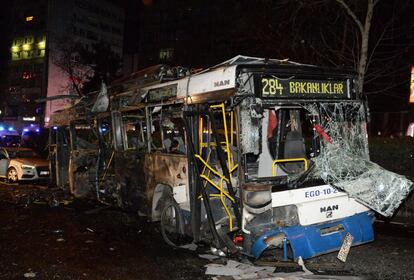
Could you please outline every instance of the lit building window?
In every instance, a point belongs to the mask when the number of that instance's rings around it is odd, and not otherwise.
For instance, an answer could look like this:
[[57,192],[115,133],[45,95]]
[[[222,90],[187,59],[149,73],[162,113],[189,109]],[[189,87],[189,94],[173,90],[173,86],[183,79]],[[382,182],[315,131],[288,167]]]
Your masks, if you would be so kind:
[[45,57],[46,41],[46,35],[36,36],[28,35],[28,36],[17,38],[13,40],[13,43],[10,49],[12,61],[13,60],[29,59],[33,57]]
[[16,53],[20,51],[20,50],[19,46],[14,45],[14,47],[13,45],[11,49],[12,53]]
[[45,49],[46,45],[46,42],[44,41],[40,41],[42,42],[38,42],[38,49],[42,50]]
[[12,60],[18,60],[22,57],[21,56],[20,52],[16,52],[18,53],[12,53]]
[[30,44],[24,44],[22,47],[24,51],[29,51],[31,48]]
[[172,59],[174,55],[174,50],[173,48],[169,48],[167,49],[161,49],[159,55],[159,57],[161,61],[165,61],[172,60]]
[[34,17],[35,16],[27,16],[26,18],[26,22],[28,22],[33,21]]
[[414,66],[412,66],[411,71],[411,75],[410,92],[409,103],[414,103]]

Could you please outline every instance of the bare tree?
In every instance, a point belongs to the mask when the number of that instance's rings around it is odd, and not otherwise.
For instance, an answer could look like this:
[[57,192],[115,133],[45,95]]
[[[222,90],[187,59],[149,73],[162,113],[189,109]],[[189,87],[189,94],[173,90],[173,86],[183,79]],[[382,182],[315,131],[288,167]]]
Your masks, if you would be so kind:
[[82,91],[83,85],[87,82],[93,77],[94,73],[94,69],[89,65],[85,63],[83,58],[88,52],[80,43],[74,42],[70,42],[70,40],[63,39],[56,43],[57,46],[51,56],[52,57],[52,61],[68,78],[68,84],[61,86],[66,87],[68,91],[74,91],[77,95],[82,96],[85,94]]
[[82,96],[88,93],[99,89],[102,81],[108,84],[113,81],[116,77],[120,68],[120,64],[121,58],[113,51],[108,43],[102,42],[93,43],[88,50],[81,43],[77,42],[67,43],[68,41],[65,40],[57,46],[55,54],[52,56],[53,62],[69,79],[69,90],[73,90],[77,95]]
[[366,71],[367,71],[368,53],[369,38],[372,21],[373,16],[375,7],[379,0],[367,0],[367,5],[365,17],[362,21],[357,15],[345,1],[346,0],[336,0],[346,11],[358,28],[361,41],[360,46],[360,50],[359,57],[357,65],[359,92],[361,94],[363,91],[364,80]]
[[296,0],[298,1],[279,2],[290,12],[280,16],[276,25],[275,34],[283,32],[283,38],[280,38],[278,46],[285,46],[282,51],[287,52],[286,44],[289,48],[290,57],[299,61],[315,64],[326,64],[338,67],[352,67],[358,74],[359,94],[363,92],[368,95],[374,95],[378,94],[390,96],[394,99],[404,99],[403,92],[396,90],[407,82],[402,77],[407,75],[409,61],[401,58],[407,57],[408,50],[413,48],[413,41],[409,37],[410,31],[413,21],[409,11],[413,9],[413,2],[409,0],[380,1],[376,0],[318,0],[310,1]]

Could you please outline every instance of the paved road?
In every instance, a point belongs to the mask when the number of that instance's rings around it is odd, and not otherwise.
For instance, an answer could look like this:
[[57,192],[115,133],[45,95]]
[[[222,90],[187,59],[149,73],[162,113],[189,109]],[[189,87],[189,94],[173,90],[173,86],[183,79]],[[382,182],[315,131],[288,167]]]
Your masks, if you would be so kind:
[[[30,277],[37,279],[121,279],[210,279],[204,275],[206,261],[197,257],[197,253],[180,249],[173,249],[164,243],[156,225],[151,224],[131,213],[125,213],[112,208],[104,209],[99,205],[85,201],[71,201],[57,195],[52,196],[50,190],[36,186],[11,186],[0,183],[0,279],[24,279]],[[311,260],[309,265],[315,264],[335,264],[335,269],[358,275],[364,275],[372,279],[414,279],[414,228],[392,226],[382,223],[377,223],[376,241],[370,244],[352,248],[345,266],[336,260],[336,254],[331,254]]]
[[114,210],[108,209],[101,211],[89,211],[96,209],[98,205],[86,203],[82,201],[54,207],[44,204],[45,191],[26,187],[15,187],[0,185],[0,279],[24,279],[24,273],[28,276],[36,274],[35,279],[176,279],[198,279],[204,277],[204,261],[198,258],[190,251],[173,249],[164,243],[161,236],[156,227],[135,216]]

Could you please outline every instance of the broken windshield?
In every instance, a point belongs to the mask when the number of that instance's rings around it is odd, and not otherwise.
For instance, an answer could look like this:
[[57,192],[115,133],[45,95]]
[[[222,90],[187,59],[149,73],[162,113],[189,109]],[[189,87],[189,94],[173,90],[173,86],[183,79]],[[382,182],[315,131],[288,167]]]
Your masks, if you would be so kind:
[[315,168],[310,172],[309,177],[316,177],[321,178],[326,182],[346,192],[355,199],[381,214],[388,217],[392,216],[401,203],[408,195],[412,189],[413,183],[405,177],[389,171],[370,161],[368,151],[368,142],[365,109],[362,102],[340,102],[342,103],[324,104],[311,104],[303,106],[314,115],[319,112],[322,127],[332,141],[321,141],[321,154],[314,159]]
[[[309,182],[316,184],[327,183],[346,192],[351,196],[372,209],[385,216],[391,216],[409,193],[413,183],[404,177],[388,171],[369,160],[366,111],[362,102],[348,101],[347,102],[311,103],[304,103],[282,107],[278,106],[263,108],[261,116],[249,114],[252,120],[242,122],[245,128],[249,128],[251,136],[258,135],[259,140],[257,145],[245,140],[240,142],[249,146],[241,148],[249,153],[244,153],[247,180],[266,180],[283,179],[287,187],[294,188],[309,186]],[[242,119],[248,115],[242,113]],[[244,134],[242,130],[242,141]]]

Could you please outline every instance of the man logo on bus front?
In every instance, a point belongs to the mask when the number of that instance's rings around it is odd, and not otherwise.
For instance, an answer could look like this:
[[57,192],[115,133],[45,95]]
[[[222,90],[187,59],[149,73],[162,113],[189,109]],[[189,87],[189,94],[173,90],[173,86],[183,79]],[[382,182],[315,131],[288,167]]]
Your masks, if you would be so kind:
[[334,205],[330,206],[325,206],[320,208],[320,212],[323,213],[325,213],[327,219],[328,218],[332,218],[333,214],[334,209],[335,210],[338,210],[339,208],[339,206],[337,205]]
[[230,80],[221,80],[223,81],[218,81],[214,82],[214,87],[218,87],[230,85]]

